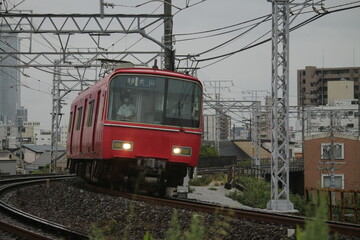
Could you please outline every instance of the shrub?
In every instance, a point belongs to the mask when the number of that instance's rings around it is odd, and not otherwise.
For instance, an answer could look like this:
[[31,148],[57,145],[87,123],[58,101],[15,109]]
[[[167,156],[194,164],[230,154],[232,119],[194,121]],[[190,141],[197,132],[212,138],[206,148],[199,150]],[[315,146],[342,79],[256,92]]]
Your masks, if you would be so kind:
[[[233,199],[238,201],[243,204],[251,207],[262,208],[266,208],[267,203],[270,199],[271,193],[271,185],[262,178],[258,178],[241,176],[238,180],[246,189],[241,193],[234,192],[229,194],[229,197]],[[294,208],[299,211],[300,214],[305,215],[305,202],[304,198],[297,194],[290,194],[290,201],[294,204]]]
[[218,157],[219,155],[219,154],[215,146],[209,145],[202,145],[200,151],[200,157]]
[[207,175],[202,176],[197,178],[192,179],[189,181],[189,185],[196,186],[205,186],[209,185],[209,184],[212,180],[211,176]]
[[241,203],[248,206],[259,208],[266,208],[266,204],[270,199],[270,184],[268,183],[264,180],[259,178],[260,179],[250,177],[246,177],[242,176],[238,179],[243,186],[244,184],[245,189],[241,194],[234,192],[229,194],[229,197],[240,202]]

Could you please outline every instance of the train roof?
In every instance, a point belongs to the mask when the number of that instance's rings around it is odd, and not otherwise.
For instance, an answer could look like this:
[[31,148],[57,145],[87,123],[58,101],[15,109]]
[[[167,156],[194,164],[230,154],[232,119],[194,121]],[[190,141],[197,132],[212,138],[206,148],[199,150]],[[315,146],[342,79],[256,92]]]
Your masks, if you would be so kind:
[[151,68],[119,68],[112,72],[110,78],[114,75],[118,74],[119,73],[128,73],[143,74],[147,74],[162,75],[180,78],[185,78],[201,82],[198,79],[192,76],[186,74],[164,70]]

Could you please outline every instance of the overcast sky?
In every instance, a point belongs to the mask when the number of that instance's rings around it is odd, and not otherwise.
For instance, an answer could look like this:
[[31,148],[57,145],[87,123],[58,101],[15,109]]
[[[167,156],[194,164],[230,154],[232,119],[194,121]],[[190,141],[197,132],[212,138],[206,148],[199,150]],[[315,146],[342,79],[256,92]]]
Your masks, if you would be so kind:
[[[296,70],[305,68],[305,66],[330,67],[360,67],[360,8],[329,14],[297,30],[290,33],[290,105],[296,105]],[[173,0],[174,25],[175,45],[176,54],[198,54],[206,51],[233,38],[246,30],[234,30],[251,24],[229,28],[225,27],[267,15],[271,13],[271,3],[265,0],[208,0],[185,9],[186,0]],[[221,92],[221,97],[229,97],[241,100],[249,100],[250,94],[243,91],[271,91],[271,43],[269,42],[252,49],[241,52],[216,63],[214,60],[199,63],[198,78],[203,81],[231,80],[235,84],[229,91],[225,89]],[[22,105],[28,108],[28,121],[40,121],[43,129],[50,129],[51,95],[47,93],[51,91],[53,76],[42,71],[25,68],[24,72],[31,77],[22,77],[21,82],[32,89],[22,87]],[[35,13],[99,13],[99,0],[76,1],[72,0],[53,1],[43,0],[26,0],[16,9],[31,10]],[[133,35],[125,36],[114,35],[102,39],[102,47],[117,51],[123,51],[131,46],[129,50],[136,51],[160,51],[159,47],[151,41],[142,38],[135,46],[131,45],[142,37]],[[206,59],[238,50],[249,44],[253,41],[271,30],[271,21],[267,21],[223,47],[217,49],[208,53],[201,54],[197,59]],[[134,6],[148,1],[105,0],[117,4],[114,8],[106,8],[104,13],[128,13],[162,14],[163,8],[160,1],[151,2],[135,9]],[[353,2],[360,6],[360,1],[344,0],[326,0],[323,6],[331,11],[341,7],[331,8],[339,5]],[[33,51],[45,51],[49,49],[40,36],[33,35]],[[78,41],[70,42],[71,47],[94,46],[93,42],[88,36],[81,36]],[[313,8],[309,7],[302,12],[311,12],[297,17],[292,26],[314,16]],[[151,36],[161,41],[162,25],[153,30]],[[65,114],[61,124],[66,126],[68,119],[68,106],[63,109]],[[47,34],[46,38],[58,46],[57,37]],[[198,32],[216,29],[225,29],[205,34],[193,34]],[[76,94],[71,94],[65,99],[69,105]],[[28,44],[25,39],[22,43],[22,50],[26,50]],[[196,40],[180,41],[184,39],[205,37]],[[200,2],[202,0],[191,0],[190,5]],[[233,30],[232,34],[220,34]],[[209,37],[210,34],[218,34],[220,36]],[[188,36],[177,34],[194,33]],[[271,36],[267,34],[261,41]],[[6,1],[14,3],[21,1]],[[222,86],[232,86],[226,83]],[[293,8],[295,12],[300,8]],[[177,8],[184,8],[180,12]]]

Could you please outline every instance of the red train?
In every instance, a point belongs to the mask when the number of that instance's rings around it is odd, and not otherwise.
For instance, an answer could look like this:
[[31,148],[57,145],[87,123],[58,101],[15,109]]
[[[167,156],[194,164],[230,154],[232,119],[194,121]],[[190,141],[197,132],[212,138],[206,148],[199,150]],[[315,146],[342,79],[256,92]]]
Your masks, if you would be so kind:
[[199,80],[191,76],[179,73],[155,69],[137,68],[125,68],[116,70],[79,95],[71,105],[67,146],[68,165],[71,172],[94,182],[108,182],[120,186],[133,187],[135,183],[145,183],[147,179],[156,180],[157,185],[163,193],[166,187],[175,187],[183,184],[183,179],[197,164],[200,147],[202,128],[202,85]]

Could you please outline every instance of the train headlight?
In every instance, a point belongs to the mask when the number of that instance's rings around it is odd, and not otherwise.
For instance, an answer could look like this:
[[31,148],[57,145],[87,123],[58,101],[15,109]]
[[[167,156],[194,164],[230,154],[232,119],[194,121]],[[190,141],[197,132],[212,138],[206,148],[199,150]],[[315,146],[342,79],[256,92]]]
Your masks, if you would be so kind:
[[123,141],[114,140],[112,144],[112,148],[115,150],[132,151],[133,149],[133,142]]
[[173,155],[182,156],[191,156],[192,152],[192,148],[190,147],[177,146],[173,146],[172,149],[172,153]]

